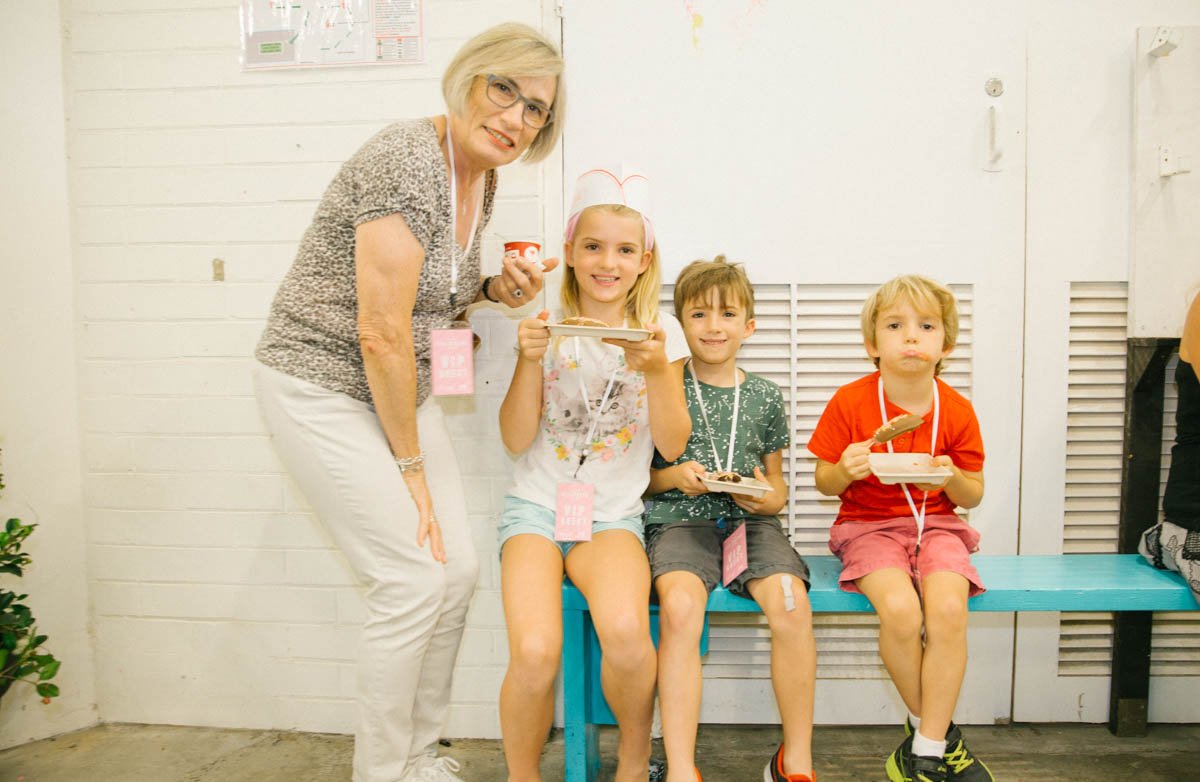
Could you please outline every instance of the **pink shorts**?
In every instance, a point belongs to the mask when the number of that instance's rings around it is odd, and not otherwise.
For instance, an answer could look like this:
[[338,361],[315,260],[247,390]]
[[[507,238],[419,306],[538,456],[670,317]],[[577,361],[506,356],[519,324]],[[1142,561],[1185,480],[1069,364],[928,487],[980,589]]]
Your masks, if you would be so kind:
[[970,562],[970,554],[978,550],[980,534],[955,515],[934,515],[926,518],[918,552],[916,523],[912,517],[902,517],[875,522],[848,521],[832,526],[828,548],[841,560],[843,568],[839,578],[839,585],[844,591],[858,593],[857,579],[881,569],[896,568],[908,572],[917,587],[918,576],[943,571],[958,573],[970,582],[969,597],[985,592],[979,574]]

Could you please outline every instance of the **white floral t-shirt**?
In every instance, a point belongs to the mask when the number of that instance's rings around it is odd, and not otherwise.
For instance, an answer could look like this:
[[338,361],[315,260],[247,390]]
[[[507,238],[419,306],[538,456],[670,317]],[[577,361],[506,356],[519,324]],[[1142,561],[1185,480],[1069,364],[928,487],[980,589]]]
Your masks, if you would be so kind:
[[[592,338],[568,337],[552,341],[543,361],[543,405],[537,437],[515,466],[513,486],[509,495],[554,509],[558,482],[571,480],[586,481],[595,485],[594,519],[608,522],[642,515],[642,495],[649,481],[649,468],[654,449],[649,426],[647,390],[643,373],[626,369],[624,350]],[[666,338],[665,354],[671,363],[690,355],[681,326],[673,316],[663,313],[658,316]],[[594,435],[588,442],[588,434],[603,399]],[[555,323],[561,313],[555,313],[550,320]],[[579,385],[582,379],[586,402]]]

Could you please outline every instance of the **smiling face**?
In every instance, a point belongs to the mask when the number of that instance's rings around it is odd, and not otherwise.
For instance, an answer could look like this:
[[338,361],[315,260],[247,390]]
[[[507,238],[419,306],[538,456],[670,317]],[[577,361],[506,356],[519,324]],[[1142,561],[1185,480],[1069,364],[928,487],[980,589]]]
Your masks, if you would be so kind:
[[[463,153],[480,169],[492,169],[514,161],[524,153],[537,136],[539,130],[527,126],[521,118],[526,106],[520,99],[506,109],[496,105],[487,95],[487,79],[476,76],[463,114],[450,114],[456,146],[461,145]],[[508,81],[515,85],[521,94],[529,99],[538,101],[547,106],[553,105],[557,81],[556,77],[508,77]]]
[[682,311],[682,325],[694,362],[715,369],[730,365],[735,359],[742,342],[754,333],[755,321],[747,316],[747,309],[733,297],[723,293],[713,286],[702,300],[687,301]]
[[941,312],[918,306],[907,296],[902,296],[878,313],[875,323],[874,338],[865,342],[868,354],[876,360],[881,372],[908,377],[933,376],[938,362],[950,353],[951,348],[946,347],[946,334]]
[[615,325],[612,320],[622,318],[627,297],[640,276],[650,265],[653,253],[644,249],[644,225],[640,215],[630,210],[623,214],[618,214],[603,207],[590,207],[581,214],[571,241],[564,244],[564,259],[576,279],[581,314],[599,318]]

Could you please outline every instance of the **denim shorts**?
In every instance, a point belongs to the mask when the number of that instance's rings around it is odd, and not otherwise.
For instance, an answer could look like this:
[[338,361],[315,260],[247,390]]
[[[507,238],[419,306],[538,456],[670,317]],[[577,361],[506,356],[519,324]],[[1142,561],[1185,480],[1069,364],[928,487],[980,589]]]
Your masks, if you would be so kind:
[[[534,534],[542,536],[559,546],[564,558],[577,541],[556,541],[554,537],[555,523],[555,509],[512,496],[508,494],[504,499],[504,505],[500,518],[498,531],[501,554],[506,541],[513,536],[523,534]],[[644,543],[642,516],[611,521],[593,520],[592,535],[609,530],[626,530],[634,534],[640,543]]]

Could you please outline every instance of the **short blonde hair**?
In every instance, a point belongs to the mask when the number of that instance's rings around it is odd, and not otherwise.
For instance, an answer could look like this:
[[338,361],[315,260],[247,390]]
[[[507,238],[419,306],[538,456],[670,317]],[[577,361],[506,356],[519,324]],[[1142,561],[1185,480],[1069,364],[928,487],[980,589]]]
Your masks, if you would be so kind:
[[[861,327],[864,343],[875,346],[875,332],[879,313],[904,297],[919,310],[940,313],[944,331],[943,350],[950,350],[956,345],[959,331],[959,323],[955,296],[947,287],[929,278],[917,275],[903,275],[892,279],[877,288],[864,303],[861,314]],[[935,367],[935,375],[942,371],[944,361],[940,358]],[[879,361],[877,357],[874,362],[878,367]]]
[[[658,320],[658,303],[661,286],[661,267],[659,242],[656,238],[651,251],[651,260],[627,295],[625,311],[632,327],[640,328]],[[561,302],[565,317],[579,316],[579,285],[573,266],[565,265],[561,291]],[[601,204],[588,207],[580,213],[580,223],[588,213],[598,212],[638,218],[638,223],[642,225],[642,214],[636,210],[620,204]],[[577,241],[581,235],[578,229],[572,242]],[[641,247],[644,253],[645,239],[644,234]]]
[[745,308],[747,321],[754,318],[754,296],[753,289],[741,263],[730,263],[722,253],[710,261],[701,259],[688,264],[680,273],[674,286],[674,308],[677,319],[682,320],[685,307],[692,303],[706,301],[709,291],[715,289],[718,294],[720,306],[736,303]]
[[560,52],[553,43],[535,29],[521,23],[504,23],[485,30],[469,40],[462,46],[447,67],[442,80],[442,91],[448,109],[457,116],[466,113],[471,91],[477,79],[493,74],[510,78],[535,77],[555,77],[556,89],[550,122],[539,131],[522,158],[527,162],[536,162],[545,158],[552,152],[561,134],[566,111],[566,92],[563,78],[564,64]]

